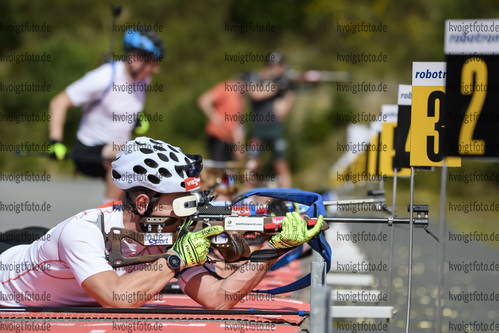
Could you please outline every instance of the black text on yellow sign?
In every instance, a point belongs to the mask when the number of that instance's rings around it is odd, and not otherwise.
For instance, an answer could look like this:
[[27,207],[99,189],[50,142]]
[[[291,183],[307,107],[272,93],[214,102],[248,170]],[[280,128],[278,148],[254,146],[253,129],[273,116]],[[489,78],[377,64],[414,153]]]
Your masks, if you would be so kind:
[[[444,152],[443,153],[445,118],[445,105],[446,101],[445,86],[446,68],[445,63],[439,62],[418,62],[413,64],[412,104],[411,115],[411,137],[410,162],[411,166],[440,166],[443,164]],[[447,158],[447,166],[456,167],[460,166],[460,158]]]
[[412,85],[401,84],[399,85],[398,98],[397,127],[394,130],[394,143],[395,155],[393,159],[393,167],[398,169],[405,168],[410,168],[410,128],[411,116],[412,94]]
[[[382,130],[380,136],[380,145],[387,149],[380,150],[379,163],[379,173],[387,177],[394,177],[394,169],[393,162],[395,154],[394,142],[395,132],[397,126],[397,122],[388,122],[382,124]],[[410,177],[410,169],[404,168],[397,172],[397,177]]]
[[367,158],[367,174],[372,176],[376,176],[379,175],[379,159],[380,149],[383,149],[383,147],[379,145],[379,134],[372,136],[371,139],[370,143],[368,147]]
[[[393,162],[396,154],[395,147],[395,133],[397,126],[399,107],[397,104],[385,104],[381,107],[383,119],[380,128],[380,146],[381,148],[379,154],[379,173],[387,177],[394,177],[394,166]],[[410,176],[410,170],[405,170],[405,169],[400,172],[401,176]],[[407,140],[404,137],[404,142]]]

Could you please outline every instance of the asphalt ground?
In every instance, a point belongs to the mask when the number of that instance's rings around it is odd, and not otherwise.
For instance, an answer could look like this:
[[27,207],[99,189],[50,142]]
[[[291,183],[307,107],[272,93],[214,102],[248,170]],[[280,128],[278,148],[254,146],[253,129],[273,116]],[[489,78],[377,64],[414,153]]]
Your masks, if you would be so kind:
[[104,191],[104,183],[99,179],[95,179],[80,177],[74,178],[51,178],[50,181],[41,181],[37,182],[31,181],[17,182],[2,182],[0,194],[0,231],[3,232],[10,229],[16,229],[33,226],[51,228],[71,216],[83,210],[98,207],[102,202]]

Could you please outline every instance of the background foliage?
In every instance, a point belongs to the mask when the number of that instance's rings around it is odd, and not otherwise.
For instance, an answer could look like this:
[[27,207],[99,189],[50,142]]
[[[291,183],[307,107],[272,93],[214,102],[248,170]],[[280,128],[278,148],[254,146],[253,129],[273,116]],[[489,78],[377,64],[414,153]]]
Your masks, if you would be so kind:
[[[362,111],[378,113],[382,104],[396,102],[398,83],[410,83],[411,61],[443,61],[444,20],[451,18],[482,18],[497,17],[499,13],[497,2],[491,0],[463,1],[389,1],[322,0],[230,1],[209,0],[194,3],[178,1],[122,1],[123,12],[116,24],[137,23],[160,24],[164,27],[160,34],[168,47],[161,72],[153,80],[163,85],[165,92],[148,94],[145,111],[151,114],[158,112],[164,115],[163,122],[153,123],[148,135],[184,147],[184,151],[206,153],[204,128],[205,118],[196,105],[197,97],[216,83],[231,78],[236,78],[239,72],[260,69],[259,63],[240,64],[224,62],[224,54],[248,51],[266,53],[277,49],[285,54],[295,68],[349,71],[353,82],[385,82],[388,86],[387,93],[338,93],[335,82],[302,88],[288,123],[289,158],[293,172],[295,185],[309,189],[324,187],[327,171],[341,153],[336,150],[336,142],[344,142],[346,123],[337,124],[336,114]],[[26,22],[51,24],[51,33],[0,33],[0,54],[30,52],[51,54],[50,63],[20,63],[0,62],[0,81],[5,83],[26,81],[51,83],[50,93],[26,94],[0,93],[0,112],[7,114],[19,112],[47,112],[50,99],[69,84],[100,64],[101,56],[109,50],[111,23],[110,2],[93,0],[82,2],[56,0],[24,1],[0,1],[0,21],[4,24]],[[47,170],[55,174],[71,174],[72,162],[57,163],[44,158],[29,157],[19,158],[8,152],[0,152],[0,169],[7,172],[18,170]],[[5,143],[26,141],[43,142],[48,140],[48,123],[21,123],[1,122],[0,127],[0,141]],[[337,53],[363,52],[387,54],[387,63],[347,63],[338,61]],[[236,33],[223,30],[226,23],[271,23],[277,27],[276,33]],[[387,33],[346,33],[338,31],[336,25],[363,22],[387,24]],[[69,146],[73,142],[80,115],[76,109],[68,113],[64,140]],[[113,52],[121,54],[121,33],[116,33]],[[483,163],[473,168],[492,169],[495,165]]]

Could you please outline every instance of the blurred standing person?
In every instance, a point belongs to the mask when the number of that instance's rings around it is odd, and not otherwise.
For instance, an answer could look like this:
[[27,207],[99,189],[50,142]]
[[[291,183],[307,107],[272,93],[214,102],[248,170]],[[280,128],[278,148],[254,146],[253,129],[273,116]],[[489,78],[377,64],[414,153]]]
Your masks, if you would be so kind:
[[250,148],[248,152],[249,161],[248,166],[253,173],[257,172],[261,165],[260,156],[262,151],[269,147],[273,156],[273,164],[277,174],[280,187],[291,187],[292,180],[289,166],[285,158],[287,146],[284,129],[284,122],[288,116],[294,103],[296,95],[294,83],[285,76],[285,63],[282,55],[277,52],[272,53],[266,66],[258,72],[252,72],[246,75],[245,79],[248,85],[260,85],[266,89],[247,89],[247,93],[250,97],[251,105],[252,132],[250,138]]
[[[143,29],[129,29],[125,34],[123,41],[125,56],[124,61],[106,63],[91,71],[70,85],[51,100],[49,108],[50,115],[49,136],[51,143],[51,157],[60,160],[65,158],[67,150],[66,146],[62,143],[65,119],[69,108],[82,106],[82,116],[73,148],[72,155],[77,170],[88,176],[95,177],[102,177],[106,182],[106,188],[103,202],[119,200],[124,192],[112,182],[111,169],[111,162],[126,142],[130,139],[139,117],[144,107],[146,90],[151,81],[151,75],[160,71],[159,64],[165,52],[165,47],[160,37],[153,31],[138,31]],[[146,131],[139,131],[138,134],[142,134]]]
[[244,151],[236,148],[244,143],[245,133],[242,121],[245,106],[243,94],[239,91],[234,91],[228,88],[238,83],[234,81],[230,80],[219,83],[201,95],[198,99],[198,105],[208,119],[205,128],[208,138],[208,145],[209,157],[211,160],[224,162],[244,158]]

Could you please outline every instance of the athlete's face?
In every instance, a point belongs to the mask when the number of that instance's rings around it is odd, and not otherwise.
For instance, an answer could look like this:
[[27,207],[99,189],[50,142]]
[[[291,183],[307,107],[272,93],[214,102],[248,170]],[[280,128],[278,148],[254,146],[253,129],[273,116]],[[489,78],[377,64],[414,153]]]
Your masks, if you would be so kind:
[[188,195],[190,193],[169,193],[165,194],[162,194],[156,202],[154,206],[153,211],[149,216],[161,216],[180,217],[175,214],[173,208],[173,201],[178,198]]
[[128,64],[130,69],[130,73],[134,78],[136,80],[145,80],[149,76],[160,72],[160,61],[155,61],[151,59],[144,60],[144,57],[135,54],[131,54],[129,60]]
[[277,63],[279,64],[269,64],[265,66],[261,74],[262,79],[269,80],[273,80],[282,76],[284,72],[285,66],[281,63]]
[[159,63],[158,61],[150,61],[142,63],[142,64],[138,72],[137,73],[136,79],[140,80],[144,80],[149,76],[153,74],[156,74],[160,72],[160,68]]
[[281,63],[277,63],[279,64],[270,65],[270,71],[272,76],[276,77],[280,77],[283,75],[284,71],[284,65]]

